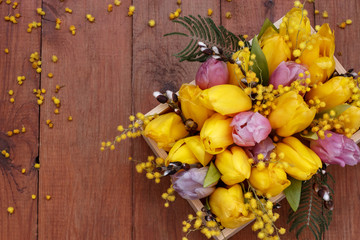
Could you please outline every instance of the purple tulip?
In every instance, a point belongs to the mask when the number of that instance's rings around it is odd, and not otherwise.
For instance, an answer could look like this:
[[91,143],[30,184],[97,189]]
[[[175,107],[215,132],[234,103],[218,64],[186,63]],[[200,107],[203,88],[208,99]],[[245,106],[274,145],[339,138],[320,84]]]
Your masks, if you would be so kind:
[[269,160],[271,152],[272,152],[275,147],[270,137],[267,137],[267,138],[259,143],[258,143],[254,145],[256,146],[252,147],[245,148],[245,152],[246,152],[249,158],[253,158],[256,164],[259,161],[257,157],[259,154],[263,154],[264,158],[263,161],[265,161]]
[[255,113],[251,111],[243,112],[237,114],[233,119],[230,125],[233,129],[232,136],[235,144],[239,146],[255,146],[256,143],[259,143],[268,137],[268,136],[271,131],[271,127],[270,123],[268,119],[257,112]]
[[175,174],[171,176],[174,190],[183,198],[192,200],[199,199],[209,196],[215,189],[214,187],[216,183],[213,184],[208,187],[204,188],[203,185],[206,174],[208,170],[208,167],[203,167],[201,168],[193,168],[187,171],[182,171]]
[[331,137],[326,137],[323,139],[314,140],[310,142],[310,147],[320,158],[324,162],[330,164],[338,164],[343,167],[346,165],[355,166],[360,160],[360,150],[357,144],[352,140],[343,135],[328,131],[325,131],[325,135],[332,133]]
[[197,85],[203,90],[217,85],[226,84],[229,82],[229,75],[226,63],[222,62],[224,61],[219,61],[211,57],[205,61],[200,67],[197,72],[195,80]]
[[303,72],[304,76],[303,79],[307,78],[306,77],[305,71],[307,71],[307,69],[304,65],[298,64],[292,61],[286,62],[282,61],[274,71],[271,76],[270,78],[270,82],[274,87],[274,89],[277,89],[279,85],[288,86],[290,86],[292,82],[297,81],[295,80],[299,79],[299,74]]

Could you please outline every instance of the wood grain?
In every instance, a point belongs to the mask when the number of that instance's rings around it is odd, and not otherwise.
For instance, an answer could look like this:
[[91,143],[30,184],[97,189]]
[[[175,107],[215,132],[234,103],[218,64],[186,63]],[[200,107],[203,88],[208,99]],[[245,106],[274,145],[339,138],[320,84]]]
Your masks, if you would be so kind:
[[[47,14],[43,26],[42,45],[43,71],[41,86],[47,90],[45,102],[41,108],[40,127],[40,157],[39,236],[39,240],[58,239],[120,239],[132,239],[132,167],[128,161],[130,142],[125,142],[119,150],[100,152],[100,144],[102,140],[113,140],[116,133],[116,126],[121,123],[126,123],[131,110],[131,70],[132,54],[131,50],[132,32],[132,19],[127,16],[126,6],[130,6],[131,1],[122,1],[122,7],[115,7],[113,12],[107,13],[107,3],[96,1],[69,1],[62,2],[49,0],[43,2],[43,7]],[[54,115],[55,104],[50,100],[53,95],[61,100],[60,115]],[[62,19],[61,30],[55,30],[55,18]],[[95,23],[91,23],[85,19],[85,14],[92,14],[95,18]],[[45,122],[50,118],[54,124],[54,129],[49,129]],[[75,37],[69,31],[70,24],[76,27]],[[57,94],[53,93],[57,84],[64,86]],[[51,62],[51,57],[54,53],[59,59],[57,63]],[[66,6],[74,11],[71,15],[64,12]],[[50,71],[55,75],[51,80],[45,76]],[[71,123],[67,119],[70,114],[74,118]],[[47,194],[51,195],[51,200],[44,199]]]
[[[0,239],[29,239],[33,240],[37,239],[37,201],[31,198],[31,194],[37,194],[38,172],[34,167],[35,160],[38,155],[38,121],[39,109],[35,98],[32,93],[32,89],[38,87],[39,83],[39,75],[34,72],[28,59],[31,53],[35,51],[40,51],[40,31],[35,31],[30,34],[26,32],[27,24],[35,20],[41,20],[34,14],[33,9],[40,5],[42,1],[36,0],[30,0],[19,4],[18,9],[13,10],[12,7],[4,3],[0,7],[0,14],[1,18],[0,25],[0,151],[5,150],[10,154],[9,159],[0,154],[0,167],[1,171],[0,186]],[[21,12],[22,17],[17,19],[18,23],[14,24],[4,21],[3,17],[10,14],[14,15]],[[23,125],[26,129],[26,132],[9,138],[6,134],[8,130],[21,129]],[[25,76],[26,78],[22,86],[17,85],[17,76]],[[11,104],[8,92],[11,88],[14,92],[15,103]],[[10,206],[16,209],[12,215],[8,214],[7,209]],[[9,54],[4,53],[5,48],[9,48]],[[26,174],[21,173],[22,168],[26,168]]]
[[[146,113],[158,104],[152,96],[153,91],[178,90],[181,84],[194,79],[199,63],[180,63],[173,55],[183,48],[188,41],[179,37],[162,37],[166,33],[183,29],[177,24],[171,23],[167,16],[178,8],[176,1],[123,0],[121,6],[113,8],[113,12],[107,13],[107,5],[113,1],[80,0],[76,1],[29,0],[20,2],[18,11],[22,15],[17,25],[0,20],[0,150],[7,149],[11,156],[7,160],[0,155],[1,178],[0,183],[0,239],[23,240],[92,239],[173,240],[182,238],[182,222],[193,210],[186,200],[179,198],[167,209],[163,206],[164,202],[160,197],[170,184],[167,178],[158,184],[135,172],[134,163],[127,160],[130,155],[136,160],[144,160],[153,152],[142,139],[128,140],[118,145],[115,151],[99,152],[101,140],[113,140],[118,123],[127,125],[129,114],[139,112]],[[181,7],[183,16],[188,14],[207,16],[207,8],[212,8],[214,21],[239,34],[248,34],[251,39],[259,30],[265,18],[275,21],[286,13],[294,5],[292,0],[240,0],[236,1],[214,0],[183,1]],[[328,22],[335,29],[336,43],[336,56],[346,69],[360,70],[360,27],[360,4],[358,0],[316,0],[315,5],[306,3],[312,25]],[[360,205],[359,166],[342,168],[332,165],[329,170],[337,180],[335,187],[335,207],[333,221],[324,239],[357,239],[360,234],[359,221],[357,210]],[[43,63],[41,76],[35,73],[28,60],[31,53],[37,51],[41,53]],[[41,20],[35,9],[41,5],[46,13],[42,23],[43,27],[26,34],[27,23]],[[31,89],[40,87],[46,89],[45,102],[39,109]],[[231,239],[256,239],[256,234],[247,227]],[[286,221],[289,206],[284,200],[279,212],[282,216],[278,222],[278,226],[287,226]],[[11,137],[6,137],[6,131],[26,126],[26,133]],[[14,11],[4,0],[0,5],[0,18]],[[61,100],[60,115],[54,115],[55,104],[50,100],[53,95]],[[335,26],[349,17],[354,23],[343,30]],[[314,14],[314,9],[329,11],[328,20]],[[27,79],[21,87],[16,84],[16,77],[20,75],[25,75]],[[128,8],[132,3],[136,8],[133,18],[127,16]],[[206,239],[201,233],[191,233],[188,239]],[[11,104],[7,92],[10,88],[14,90],[15,103]],[[55,18],[62,19],[61,30],[55,30]],[[40,171],[32,168],[38,155],[41,166]],[[95,17],[95,23],[89,23],[84,16],[89,13]],[[70,25],[76,26],[76,35],[72,36],[68,29]],[[157,22],[153,29],[147,26],[149,19],[153,19]],[[16,209],[13,215],[9,215],[6,210],[10,205]],[[49,129],[45,122],[51,118],[55,128]],[[288,233],[281,239],[295,239],[294,233]],[[301,239],[313,239],[311,233],[305,233]],[[54,53],[60,60],[56,63],[50,62]],[[56,85],[64,86],[58,94],[54,93]],[[73,14],[65,13],[65,6],[73,9]],[[38,194],[38,200],[31,200],[31,194]],[[226,12],[233,14],[231,20],[225,17]],[[27,169],[26,175],[19,173],[23,167]],[[50,71],[55,76],[51,79],[46,76]],[[4,48],[9,48],[10,54],[4,54]],[[72,123],[67,120],[69,114],[73,117]],[[44,198],[50,194],[50,201]]]
[[[175,1],[167,1],[135,0],[134,4],[140,12],[134,14],[133,21],[133,98],[135,111],[147,112],[158,104],[152,95],[153,91],[159,90],[163,92],[167,89],[177,91],[182,83],[189,82],[194,79],[199,63],[188,63],[184,62],[180,63],[173,55],[183,49],[186,45],[188,40],[173,36],[167,37],[163,37],[164,34],[175,31],[183,31],[183,27],[173,23],[168,18],[170,12],[174,12],[178,7]],[[165,201],[161,199],[161,194],[166,191],[170,184],[169,179],[163,179],[160,184],[157,184],[134,171],[134,226],[134,239],[140,240],[145,239],[156,239],[160,240],[171,239],[180,239],[184,235],[182,232],[182,221],[186,219],[188,214],[193,214],[194,212],[187,201],[178,196],[174,204],[170,204],[169,208],[164,207]],[[182,1],[181,9],[184,16],[191,14],[195,15],[200,14],[205,17],[208,8],[212,8],[214,12],[212,17],[215,22],[219,24],[220,16],[220,1],[202,1]],[[137,141],[133,146],[134,158],[142,161],[146,160],[147,156],[153,154],[145,142],[141,141]],[[146,25],[149,20],[154,18],[157,23],[155,28],[150,28]],[[201,239],[204,237],[198,232],[190,234],[190,238],[195,239]]]
[[[333,221],[328,232],[326,232],[325,239],[356,239],[359,234],[359,228],[356,227],[359,222],[356,212],[352,214],[348,204],[340,204],[344,200],[344,196],[348,196],[348,201],[356,205],[359,201],[359,186],[355,183],[360,180],[359,170],[359,166],[342,168],[335,166],[330,166],[329,170],[344,187],[335,186],[335,207]],[[241,29],[241,34],[247,34],[252,37],[259,32],[262,24],[266,17],[274,21],[286,14],[292,6],[293,1],[252,1],[247,4],[238,1],[238,5],[234,7],[234,2],[222,4],[222,21],[223,25],[232,30]],[[336,44],[337,49],[342,49],[343,57],[338,55],[336,56],[346,69],[351,67],[347,66],[351,63],[355,69],[360,69],[359,62],[359,52],[354,50],[359,43],[355,40],[359,33],[359,28],[351,32],[351,28],[356,25],[350,26],[345,30],[349,35],[338,36],[340,30],[331,19],[332,15],[344,20],[351,17],[355,23],[360,21],[359,17],[355,14],[349,14],[355,9],[359,9],[359,4],[353,1],[346,5],[346,11],[339,7],[344,5],[343,3],[333,4],[337,1],[316,1],[316,6],[308,3],[305,6],[308,11],[310,20],[313,26],[330,20],[330,27],[335,28]],[[295,235],[289,232],[289,227],[286,222],[289,209],[288,203],[284,199],[282,202],[283,207],[278,211],[281,216],[276,225],[286,227],[287,233],[282,237],[285,239],[296,239]],[[256,236],[249,225],[234,237],[238,236],[242,239],[256,239]],[[315,8],[321,10],[328,9],[330,15],[329,19],[319,19],[314,12]],[[313,239],[311,232],[305,232],[301,235],[301,239]],[[224,17],[227,11],[231,11],[233,16],[230,20]],[[234,14],[232,9],[240,9],[238,14]],[[338,16],[338,12],[341,12],[342,18]],[[348,60],[343,64],[343,58]],[[353,177],[354,181],[348,179]]]
[[[360,16],[355,13],[360,11],[360,2],[356,0],[351,0],[344,3],[337,1],[319,1],[315,3],[315,8],[322,13],[325,9],[328,13],[330,18],[324,19],[320,14],[316,16],[316,24],[320,25],[326,22],[330,24],[330,26],[335,32],[335,39],[336,45],[335,54],[346,70],[353,68],[357,73],[360,69],[360,53],[359,55],[360,43],[358,40],[360,36]],[[334,217],[329,229],[326,233],[326,239],[357,239],[360,233],[359,223],[360,187],[358,183],[360,180],[360,165],[353,167],[347,166],[343,168],[336,166],[329,167],[329,170],[336,180],[335,188],[334,211]],[[353,24],[348,26],[343,30],[336,26],[347,19],[352,19]]]

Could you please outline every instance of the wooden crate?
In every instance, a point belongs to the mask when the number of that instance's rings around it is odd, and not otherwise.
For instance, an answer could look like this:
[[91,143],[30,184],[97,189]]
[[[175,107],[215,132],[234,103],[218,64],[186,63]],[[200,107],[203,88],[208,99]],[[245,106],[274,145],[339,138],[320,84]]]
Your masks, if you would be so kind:
[[[214,237],[215,240],[222,240],[227,239],[234,235],[253,221],[252,220],[235,229],[226,228],[222,230],[222,234],[217,237]],[[157,157],[162,157],[160,158],[166,159],[167,155],[166,151],[157,147],[157,143],[153,140],[144,136],[145,140],[148,144]],[[159,104],[159,105],[147,113],[146,115],[162,114],[169,111],[169,107],[165,104]],[[195,212],[200,211],[204,206],[200,200],[187,200]],[[336,65],[335,69],[339,74],[343,74],[347,72],[337,59],[334,57]],[[286,196],[282,193],[270,199],[273,202],[280,202]],[[351,138],[358,144],[360,141],[360,129]],[[273,24],[278,28],[281,22],[282,22],[282,18]],[[312,33],[315,33],[315,29],[311,28]],[[195,80],[190,83],[195,84]]]

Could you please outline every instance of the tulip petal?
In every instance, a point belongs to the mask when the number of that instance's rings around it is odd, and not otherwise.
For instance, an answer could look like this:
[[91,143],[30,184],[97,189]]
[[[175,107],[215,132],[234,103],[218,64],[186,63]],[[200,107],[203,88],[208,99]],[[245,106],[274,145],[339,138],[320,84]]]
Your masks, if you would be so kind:
[[298,180],[308,180],[316,173],[318,169],[322,167],[322,163],[319,157],[309,148],[300,142],[297,138],[293,137],[286,137],[281,142],[277,144],[276,148],[276,152],[279,156],[280,153],[284,154],[284,158],[279,162],[286,162],[288,166],[285,169],[286,173],[287,173],[294,178]]
[[235,146],[231,148],[231,151],[227,150],[217,155],[215,162],[216,166],[222,175],[221,178],[224,183],[228,185],[232,185],[241,182],[250,177],[251,167],[248,161],[248,157],[243,149]]
[[216,189],[212,186],[204,188],[203,184],[206,174],[208,170],[208,167],[204,167],[202,168],[193,168],[187,171],[179,172],[172,176],[172,181],[174,190],[178,192],[180,196],[185,199],[189,199],[193,200],[203,198],[208,196]]
[[159,116],[151,121],[146,127],[144,131],[144,135],[152,139],[157,143],[159,148],[169,151],[172,146],[174,145],[175,141],[184,137],[188,134],[182,121],[180,116],[179,116],[173,112],[167,113]]
[[275,196],[281,193],[284,189],[288,187],[291,183],[287,178],[285,171],[281,168],[280,168],[274,163],[270,163],[267,167],[261,170],[257,168],[252,168],[251,174],[249,180],[252,186],[260,193],[264,195],[268,195]]
[[227,146],[231,145],[233,142],[232,133],[232,129],[230,126],[232,119],[217,113],[214,113],[210,118],[206,120],[202,129],[200,133],[200,137],[205,150],[207,152],[211,154],[216,154],[220,153],[225,150]]
[[352,140],[343,135],[328,131],[325,131],[325,135],[331,134],[331,137],[326,137],[323,139],[319,138],[319,139],[315,141],[311,141],[310,146],[313,151],[320,157],[323,162],[330,164],[337,164],[343,167],[347,165],[353,166],[360,162],[360,150],[357,144]]
[[212,87],[203,91],[199,98],[201,103],[206,107],[211,110],[213,110],[223,115],[229,115],[237,113],[244,111],[251,110],[252,104],[250,97],[239,87],[234,85],[226,84],[224,85],[220,85]]
[[197,130],[200,131],[206,119],[208,119],[214,112],[205,107],[200,103],[199,98],[200,95],[202,91],[198,86],[196,86],[188,84],[183,84],[180,89],[179,92],[179,99],[181,103],[181,109],[186,119],[190,119],[194,120],[197,124],[198,126]]
[[250,221],[255,217],[253,213],[250,214],[245,210],[243,193],[240,185],[236,184],[227,189],[219,187],[211,194],[209,200],[209,204],[213,213],[220,219],[221,225],[227,228],[236,228]]

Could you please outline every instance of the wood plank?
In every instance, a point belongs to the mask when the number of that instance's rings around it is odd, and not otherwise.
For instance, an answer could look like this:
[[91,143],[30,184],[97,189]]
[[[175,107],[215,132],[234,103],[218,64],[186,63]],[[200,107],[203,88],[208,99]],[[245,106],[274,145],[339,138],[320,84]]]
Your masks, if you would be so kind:
[[[334,176],[338,183],[341,182],[342,186],[337,186],[335,190],[335,202],[334,219],[326,235],[325,239],[356,239],[359,234],[359,228],[356,228],[359,221],[353,211],[351,215],[351,209],[356,209],[360,206],[357,197],[359,194],[359,188],[356,184],[358,177],[359,166],[342,168],[336,166],[332,166],[328,169]],[[287,11],[291,9],[293,1],[268,1],[263,2],[253,1],[248,1],[235,4],[235,1],[222,4],[222,22],[224,26],[233,31],[241,28],[241,34],[247,34],[251,37],[258,33],[265,18],[266,17],[274,21],[286,14]],[[316,1],[316,7],[320,10],[325,9],[329,11],[330,18],[325,20],[320,20],[318,16],[315,21],[314,7],[311,3],[306,5],[312,26],[321,22],[329,22],[334,29],[334,21],[331,23],[331,16],[343,16],[343,20],[346,20],[346,16],[353,19],[354,23],[360,21],[355,9],[359,9],[359,5],[353,1],[348,5],[347,3],[345,11],[343,3],[338,3],[335,1]],[[336,34],[336,46],[338,50],[341,43],[341,47],[342,56],[336,56],[341,64],[348,68],[352,65],[355,69],[359,69],[359,53],[353,49],[359,49],[359,42],[356,40],[359,35],[359,28],[354,29],[354,25],[345,29],[346,33],[351,33],[353,37],[345,34],[340,39]],[[286,222],[289,207],[285,200],[282,203],[283,207],[279,210],[280,218],[277,222],[277,226],[283,226],[289,229]],[[252,232],[251,227],[247,227],[238,234],[234,235],[246,239],[256,239],[256,235]],[[306,232],[301,235],[301,239],[312,239],[312,233]],[[285,239],[295,239],[295,234],[287,232],[283,237]],[[344,201],[344,196],[348,196],[348,200],[352,205],[350,208],[348,204],[339,204]],[[227,11],[231,12],[233,17],[229,20],[224,17]],[[237,13],[233,13],[232,9],[239,9]],[[334,32],[339,33],[339,27]],[[336,2],[337,6],[334,6]]]
[[[339,61],[346,69],[354,68],[357,73],[360,69],[360,43],[358,40],[360,36],[360,29],[358,24],[360,23],[360,16],[357,14],[360,10],[360,5],[358,0],[350,0],[342,3],[334,0],[335,1],[315,1],[315,8],[322,13],[325,9],[328,13],[330,18],[324,19],[320,14],[316,16],[316,24],[320,25],[326,22],[330,23],[330,27],[335,30],[335,40],[336,44],[335,55]],[[359,199],[360,193],[360,188],[358,182],[360,182],[360,165],[353,167],[348,167],[342,168],[338,166],[330,166],[329,170],[336,180],[335,189],[335,193],[333,219],[328,232],[326,234],[326,239],[357,239],[360,233],[360,228],[358,227],[360,223],[358,212],[360,205]],[[347,19],[352,19],[353,25],[348,25],[345,29],[341,29],[336,25]]]
[[[132,239],[132,168],[127,159],[130,149],[129,142],[123,142],[121,150],[100,152],[100,141],[112,139],[116,134],[116,125],[127,121],[131,108],[131,70],[132,54],[131,50],[132,32],[132,19],[127,16],[127,7],[132,1],[122,1],[121,7],[115,7],[111,13],[107,12],[107,3],[94,0],[68,1],[63,2],[46,0],[43,4],[47,20],[43,23],[42,48],[43,65],[42,86],[47,90],[45,102],[41,109],[40,128],[41,132],[40,161],[40,180],[39,239],[120,239]],[[51,101],[51,96],[56,96],[61,100],[60,115],[54,115],[55,104]],[[55,30],[55,18],[62,19],[61,30]],[[85,14],[92,14],[95,18],[95,23],[86,21]],[[55,127],[50,130],[44,121],[51,118]],[[57,84],[66,86],[57,94],[53,93]],[[75,37],[69,31],[70,24],[76,27]],[[58,55],[57,64],[50,61],[52,54]],[[50,71],[55,75],[51,80],[45,76]],[[65,13],[65,7],[72,9],[72,14]],[[70,114],[73,118],[72,123],[66,119]],[[47,194],[51,195],[51,200],[44,199]]]
[[[10,158],[6,158],[0,153],[0,167],[1,171],[0,190],[0,239],[12,239],[16,240],[25,238],[33,240],[37,239],[37,201],[31,198],[31,194],[37,194],[38,182],[38,172],[34,167],[35,160],[38,155],[38,123],[39,109],[35,99],[32,93],[32,89],[38,87],[39,83],[39,75],[34,72],[28,59],[31,53],[35,51],[40,51],[40,29],[30,34],[25,31],[29,22],[41,20],[36,14],[35,9],[42,4],[40,0],[21,1],[17,9],[13,10],[12,5],[7,5],[4,1],[0,6],[0,14],[1,18],[0,25],[0,87],[0,151],[5,150],[10,154]],[[4,16],[14,15],[20,12],[21,18],[17,19],[18,23],[16,24],[4,21]],[[7,136],[7,131],[15,129],[22,129],[22,125],[27,129],[25,133],[10,137]],[[9,103],[10,97],[8,92],[11,88],[14,92],[15,104]],[[17,85],[17,76],[25,76],[26,78],[22,86]],[[6,211],[9,206],[14,207],[14,213],[11,215]],[[4,53],[5,48],[9,48],[9,54]],[[25,174],[20,173],[24,167],[26,170]]]
[[[266,18],[274,22],[286,14],[293,6],[293,1],[284,1],[286,0],[278,1],[267,0],[265,1],[252,1],[251,0],[238,2],[239,1],[230,1],[232,2],[223,1],[221,7],[221,22],[223,26],[234,33],[248,35],[250,39],[259,33],[260,29]],[[312,5],[308,4],[306,8],[309,12],[310,21],[314,22],[313,15],[310,14],[313,13],[313,9]],[[232,17],[230,19],[225,16],[227,12],[230,12]]]
[[[134,0],[134,4],[139,12],[134,14],[133,21],[133,26],[134,30],[133,35],[133,85],[133,92],[135,111],[148,112],[158,104],[152,96],[152,92],[157,90],[164,91],[168,89],[176,91],[180,88],[181,84],[194,80],[199,63],[180,62],[173,55],[183,49],[187,45],[188,41],[178,37],[163,37],[164,34],[175,31],[185,31],[182,27],[169,21],[168,17],[170,12],[174,12],[178,7],[175,1],[166,1]],[[184,235],[182,232],[182,221],[187,219],[187,215],[194,212],[187,201],[178,196],[174,204],[170,204],[170,208],[164,208],[164,202],[161,198],[161,194],[169,187],[170,183],[168,178],[162,180],[160,184],[155,184],[153,181],[146,179],[144,175],[134,173],[134,231],[134,239],[142,240],[145,239],[181,239]],[[214,12],[212,17],[215,22],[219,23],[220,18],[220,1],[202,1],[183,1],[181,7],[182,11],[181,15],[185,16],[189,14],[207,16],[207,8],[212,8]],[[148,155],[153,155],[153,153],[144,141],[137,140],[133,147],[134,159],[144,161]],[[198,232],[190,233],[190,239],[202,239],[205,237]],[[153,29],[147,26],[149,19],[155,19],[156,25]]]
[[[221,14],[222,23],[226,28],[235,33],[248,35],[250,40],[259,32],[264,21],[268,17],[273,23],[283,16],[293,7],[293,1],[266,1],[259,1],[223,2],[222,5],[222,16]],[[249,239],[257,239],[256,234],[251,229],[252,224],[249,224],[232,238]],[[280,203],[284,206],[278,212],[282,217],[276,222],[276,226],[287,227],[286,220],[289,208],[285,200]],[[286,233],[283,237],[285,239],[289,239],[295,237],[291,234]],[[225,18],[226,12],[230,12],[232,16],[231,19]],[[303,238],[307,239],[308,235]],[[234,11],[235,8],[238,11]]]

